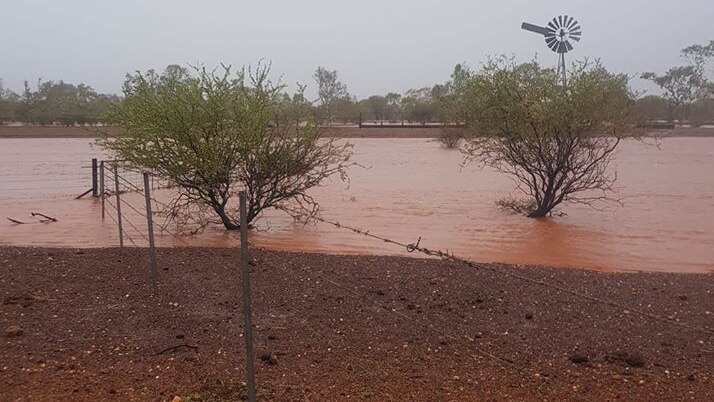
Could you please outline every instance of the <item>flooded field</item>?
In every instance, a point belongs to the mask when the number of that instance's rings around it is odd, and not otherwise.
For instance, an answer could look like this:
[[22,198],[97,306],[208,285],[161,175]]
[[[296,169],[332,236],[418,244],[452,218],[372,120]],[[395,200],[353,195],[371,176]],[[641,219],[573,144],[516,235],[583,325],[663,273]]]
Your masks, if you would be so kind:
[[[350,139],[355,145],[355,161],[371,168],[351,170],[349,185],[338,180],[312,192],[323,207],[323,217],[406,243],[415,242],[420,236],[422,245],[478,260],[611,270],[698,272],[714,271],[714,138],[664,138],[659,148],[634,141],[624,142],[618,152],[615,166],[619,175],[617,196],[623,199],[624,207],[597,210],[579,205],[562,207],[565,216],[536,220],[503,212],[495,207],[494,200],[512,192],[513,184],[507,177],[476,166],[459,167],[463,157],[458,152],[442,149],[432,139]],[[103,156],[101,150],[91,147],[91,138],[23,139],[0,139],[0,244],[86,247],[115,246],[118,242],[116,226],[112,219],[101,220],[100,203],[95,199],[73,200],[91,186],[90,158]],[[406,250],[324,224],[296,224],[281,212],[270,211],[257,224],[260,230],[252,234],[252,245],[277,249],[327,252],[407,255]],[[230,246],[238,244],[233,234],[214,227],[193,238],[162,233],[157,242],[164,246],[205,245]],[[144,247],[145,222],[135,211],[127,210],[127,218],[137,227],[126,227],[134,243]],[[32,211],[58,218],[56,223],[38,223]],[[129,194],[125,199],[142,210],[143,200],[138,194]],[[29,223],[14,225],[6,217]],[[167,198],[168,194],[157,193],[158,198]]]

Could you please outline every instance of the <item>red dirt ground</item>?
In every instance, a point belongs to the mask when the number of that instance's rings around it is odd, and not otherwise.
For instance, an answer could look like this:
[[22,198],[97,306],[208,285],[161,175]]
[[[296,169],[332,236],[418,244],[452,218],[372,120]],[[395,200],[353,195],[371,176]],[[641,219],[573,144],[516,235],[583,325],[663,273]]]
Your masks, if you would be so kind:
[[[271,352],[277,359],[277,365],[256,361],[260,401],[315,401],[630,400],[713,400],[714,274],[604,273],[536,267],[489,266],[627,305],[633,310],[593,302],[563,291],[504,276],[501,272],[466,267],[439,260],[372,256],[342,256],[253,250],[252,283],[257,356]],[[179,394],[184,401],[237,400],[243,394],[244,360],[237,251],[230,249],[159,249],[159,296],[152,296],[147,282],[146,249],[54,249],[1,247],[0,260],[0,401],[166,401]],[[673,320],[683,326],[641,316],[634,309]]]

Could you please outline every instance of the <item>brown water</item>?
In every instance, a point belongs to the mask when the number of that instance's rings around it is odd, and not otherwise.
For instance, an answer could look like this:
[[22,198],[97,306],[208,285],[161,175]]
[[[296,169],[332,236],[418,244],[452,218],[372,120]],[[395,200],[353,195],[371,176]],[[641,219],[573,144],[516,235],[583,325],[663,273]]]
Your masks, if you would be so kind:
[[[568,216],[536,220],[502,212],[494,206],[494,200],[510,192],[514,186],[508,178],[490,170],[469,166],[460,171],[461,156],[458,152],[441,149],[435,142],[424,139],[353,139],[356,161],[372,168],[352,170],[349,186],[338,180],[312,192],[323,206],[323,217],[407,243],[422,237],[421,244],[430,248],[447,249],[459,255],[479,260],[612,270],[699,272],[714,271],[714,138],[666,138],[659,148],[632,141],[623,142],[615,163],[619,175],[618,194],[626,205],[615,209],[597,210],[578,204],[561,208]],[[101,151],[90,147],[89,139],[0,139],[0,244],[91,247],[117,245],[116,227],[112,219],[100,220],[100,204],[94,199],[73,200],[71,195],[78,195],[89,187],[90,170],[86,168],[91,157],[101,157]],[[324,224],[299,225],[278,211],[267,212],[258,225],[261,231],[252,234],[252,244],[277,249],[329,252],[408,255],[405,250]],[[214,227],[199,236],[181,237],[164,234],[157,239],[160,245],[206,245],[229,246],[237,244],[234,235]],[[133,211],[124,209],[135,228],[125,225],[136,244],[144,246],[145,223]],[[58,218],[58,223],[13,225],[5,216],[31,222],[30,212],[41,212]],[[127,200],[141,210],[143,201],[139,195],[127,195]]]

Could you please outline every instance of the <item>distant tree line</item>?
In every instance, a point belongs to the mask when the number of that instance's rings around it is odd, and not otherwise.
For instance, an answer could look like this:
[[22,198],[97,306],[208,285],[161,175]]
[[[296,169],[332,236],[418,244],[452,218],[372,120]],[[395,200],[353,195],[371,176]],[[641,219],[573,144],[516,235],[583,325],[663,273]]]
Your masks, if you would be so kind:
[[5,124],[9,122],[21,122],[29,124],[49,125],[50,124],[75,125],[96,124],[101,122],[111,104],[119,101],[119,97],[115,95],[98,93],[91,87],[83,84],[75,85],[61,81],[38,81],[37,86],[33,89],[29,83],[25,81],[24,90],[20,95],[4,87],[2,80],[0,80],[0,124]]
[[[403,94],[391,92],[384,95],[373,95],[360,100],[348,93],[346,85],[340,82],[337,71],[318,67],[313,77],[317,85],[318,91],[318,97],[312,106],[312,110],[317,120],[322,123],[356,123],[361,120],[368,121],[399,122],[403,121],[423,123],[437,122],[442,123],[452,119],[453,112],[451,109],[459,80],[469,75],[467,68],[457,65],[451,80],[446,83],[419,88],[409,89]],[[300,103],[304,100],[300,97],[296,100]]]
[[[391,93],[384,95],[375,95],[359,100],[349,94],[346,86],[339,81],[338,72],[319,67],[313,77],[318,87],[318,99],[309,106],[320,123],[356,123],[360,118],[364,121],[378,121],[395,122],[404,121],[424,123],[464,123],[469,106],[463,102],[464,83],[472,76],[472,71],[464,65],[457,64],[448,82],[425,87],[410,89],[403,94]],[[714,80],[710,75],[714,68],[714,40],[706,45],[692,45],[682,50],[681,55],[686,64],[669,69],[662,75],[651,72],[643,73],[640,78],[654,83],[662,89],[662,95],[632,96],[635,115],[642,124],[662,122],[697,125],[714,123]],[[298,103],[304,102],[304,98],[298,98]]]
[[[312,77],[318,93],[316,99],[308,99],[305,94],[306,85],[299,85],[295,94],[282,93],[282,109],[301,116],[312,115],[319,124],[354,123],[362,121],[437,123],[464,123],[468,105],[461,101],[464,84],[472,74],[468,67],[460,64],[455,66],[449,81],[436,85],[410,89],[402,94],[391,92],[384,95],[373,95],[361,100],[350,94],[346,85],[341,82],[338,71],[319,66]],[[682,50],[681,55],[685,64],[671,68],[662,75],[648,71],[639,77],[652,82],[661,88],[663,94],[633,97],[636,112],[642,122],[688,123],[697,126],[714,121],[714,80],[710,77],[714,58],[714,40],[706,45],[692,45]],[[39,81],[34,89],[26,80],[24,91],[19,94],[5,88],[0,79],[0,124],[14,121],[32,124],[49,124],[80,125],[101,123],[111,104],[120,101],[120,97],[112,94],[101,94],[84,84],[75,85],[61,81]],[[184,72],[181,66],[169,65],[165,71]]]

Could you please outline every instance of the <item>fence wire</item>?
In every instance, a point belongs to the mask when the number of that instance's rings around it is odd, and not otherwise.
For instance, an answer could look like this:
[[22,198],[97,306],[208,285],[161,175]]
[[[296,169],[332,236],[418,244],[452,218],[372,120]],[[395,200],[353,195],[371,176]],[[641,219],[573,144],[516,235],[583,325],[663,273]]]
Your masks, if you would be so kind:
[[[505,276],[534,285],[548,288],[586,301],[627,310],[641,317],[685,329],[709,335],[713,334],[714,330],[677,321],[669,317],[635,308],[608,298],[585,293],[552,283],[543,279],[535,278],[510,271],[495,265],[479,263],[470,259],[456,255],[452,252],[429,248],[421,244],[421,236],[416,242],[408,243],[345,224],[319,216],[312,216],[310,219],[401,248],[411,253],[415,252],[453,262],[466,267],[487,271],[497,276]],[[321,279],[344,292],[358,298],[364,298],[369,304],[389,312],[418,331],[428,330],[452,341],[466,345],[467,349],[476,352],[467,356],[478,361],[479,356],[490,359],[521,374],[526,374],[527,369],[493,350],[484,349],[473,342],[467,342],[467,333],[459,334],[434,327],[428,320],[406,314],[366,294],[362,294],[344,285],[334,278],[328,278],[318,273]],[[142,172],[131,167],[121,167],[117,164],[104,164],[105,168],[116,175],[119,185],[119,194],[136,193],[144,194],[144,185]],[[105,178],[105,202],[117,212],[117,208],[107,195],[115,195],[114,178],[110,175]],[[139,217],[146,218],[146,213],[141,211],[145,206],[135,206],[125,197],[119,197],[120,202]],[[148,239],[126,214],[122,214],[122,219],[147,242]],[[352,360],[349,362],[358,368],[358,372],[367,374],[371,372],[371,366]],[[168,204],[150,196],[150,203],[168,208]],[[388,383],[384,382],[380,386],[397,396],[397,394]],[[134,246],[138,245],[124,228],[123,232]],[[117,219],[109,212],[110,219],[117,225]],[[566,381],[558,377],[552,377],[557,381]],[[170,232],[161,227],[162,231]],[[155,188],[166,188],[171,186],[159,187]]]
[[421,241],[421,237],[414,243],[405,243],[372,233],[368,230],[363,230],[342,224],[338,221],[334,221],[318,216],[312,216],[311,219],[345,230],[404,248],[409,252],[419,252],[429,256],[438,257],[445,260],[452,261],[473,268],[492,271],[505,276],[570,294],[576,297],[606,305],[621,308],[627,310],[644,317],[683,328],[707,334],[714,334],[714,330],[702,327],[690,325],[670,318],[647,312],[612,300],[590,295],[550,283],[543,280],[529,277],[508,271],[493,265],[488,265],[476,262],[468,258],[460,257],[451,252],[428,248],[420,245]]

